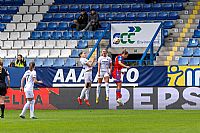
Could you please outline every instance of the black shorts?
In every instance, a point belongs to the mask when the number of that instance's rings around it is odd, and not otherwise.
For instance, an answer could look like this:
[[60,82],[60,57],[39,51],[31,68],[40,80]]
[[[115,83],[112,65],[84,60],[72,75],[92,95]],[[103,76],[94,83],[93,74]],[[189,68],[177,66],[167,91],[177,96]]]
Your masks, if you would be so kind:
[[0,83],[0,96],[5,96],[7,92],[7,88],[6,83]]

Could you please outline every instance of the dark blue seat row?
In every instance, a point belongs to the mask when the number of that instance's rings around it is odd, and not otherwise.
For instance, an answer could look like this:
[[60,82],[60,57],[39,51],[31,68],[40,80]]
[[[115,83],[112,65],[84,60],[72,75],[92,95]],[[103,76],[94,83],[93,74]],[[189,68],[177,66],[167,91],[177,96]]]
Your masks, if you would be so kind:
[[195,66],[200,65],[200,58],[198,57],[190,58],[186,57],[182,57],[180,58],[179,59],[178,64],[181,65],[186,65]]
[[58,6],[60,5],[54,5],[50,7],[48,12],[51,13],[59,13],[57,12],[64,13],[69,12],[74,13],[79,12],[82,10],[80,9],[85,9],[86,11],[90,11],[90,9],[94,9],[99,12],[137,12],[154,11],[177,11],[185,9],[182,3],[177,3],[173,4],[169,3],[163,4],[157,3],[159,4],[116,4],[108,5],[110,4],[98,5],[78,5],[73,5],[67,6],[69,5],[64,5]]
[[[69,31],[63,32],[54,31],[56,32],[50,32],[44,31],[46,32],[39,32],[35,31],[31,33],[31,37],[30,39],[36,40],[40,39],[38,40],[50,40],[48,39],[54,40],[58,40],[62,39],[67,40],[73,39],[77,40],[82,39],[86,40],[93,39],[98,39],[103,33],[103,31],[99,31],[93,32],[90,31],[86,32],[67,32]],[[108,31],[104,37],[105,39],[109,39],[110,37],[110,31],[109,33]]]
[[[144,12],[138,13],[134,13],[131,12],[127,13],[100,13],[99,16],[99,20],[102,21],[124,21],[143,20],[174,20],[179,18],[179,14],[176,12],[158,12],[142,13]],[[42,21],[44,22],[48,22],[55,21],[55,22],[62,21],[71,21],[75,19],[80,15],[78,14],[62,14],[58,13],[60,14],[45,14]]]
[[18,12],[19,8],[15,6],[1,6],[0,9],[0,14],[16,14]]
[[196,47],[200,46],[199,41],[198,39],[189,39],[189,41],[187,47]]
[[6,25],[1,23],[0,24],[0,30],[1,32],[5,30],[4,29],[6,28]]
[[0,15],[0,22],[7,23],[11,22],[12,18],[12,16],[10,15]]
[[0,5],[3,6],[11,6],[11,5],[15,6],[22,5],[23,4],[25,0],[0,0]]
[[194,48],[196,49],[190,48],[185,48],[183,52],[183,56],[186,57],[192,57],[192,56],[196,57],[200,57],[200,48]]
[[198,29],[194,31],[193,39],[194,38],[200,38],[200,29]]

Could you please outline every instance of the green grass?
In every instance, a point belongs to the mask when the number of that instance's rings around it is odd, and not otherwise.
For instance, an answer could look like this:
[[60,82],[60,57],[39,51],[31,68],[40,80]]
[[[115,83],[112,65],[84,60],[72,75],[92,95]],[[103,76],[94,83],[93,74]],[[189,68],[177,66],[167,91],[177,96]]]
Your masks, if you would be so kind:
[[105,133],[163,133],[200,133],[200,111],[195,110],[191,111],[177,110],[171,110],[161,111],[155,110],[151,111],[127,110],[40,110],[36,110],[36,115],[40,118],[36,120],[31,120],[27,114],[26,119],[20,119],[18,116],[21,110],[6,111],[6,115],[5,119],[0,119],[0,133],[53,133],[96,133],[100,132]]

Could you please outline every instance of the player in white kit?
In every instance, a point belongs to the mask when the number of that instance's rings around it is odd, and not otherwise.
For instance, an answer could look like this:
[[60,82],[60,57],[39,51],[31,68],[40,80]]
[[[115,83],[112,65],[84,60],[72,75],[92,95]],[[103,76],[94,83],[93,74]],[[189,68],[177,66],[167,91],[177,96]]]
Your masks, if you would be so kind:
[[110,100],[109,99],[109,80],[112,68],[112,60],[108,55],[107,57],[107,53],[106,49],[103,49],[102,52],[102,56],[99,57],[98,62],[98,82],[96,92],[96,101],[97,105],[99,102],[99,98],[101,87],[102,81],[104,78],[105,83],[106,95],[106,101]]
[[[86,58],[86,54],[85,52],[81,52],[79,55],[80,57],[80,61],[82,65],[85,72],[84,71],[85,86],[82,90],[80,95],[77,99],[78,102],[81,106],[82,104],[82,102],[83,98],[84,98],[84,102],[89,106],[90,106],[89,99],[89,91],[91,87],[92,79],[92,67],[95,60],[94,57],[92,61],[90,61]],[[85,99],[84,97],[85,96]]]
[[[22,111],[20,115],[20,116],[23,120],[25,117],[26,111],[30,106],[30,118],[35,119],[37,119],[37,117],[35,117],[34,112],[34,105],[35,103],[33,90],[34,86],[34,84],[38,84],[43,83],[42,81],[38,81],[36,78],[36,71],[34,70],[35,68],[35,63],[33,62],[32,61],[29,65],[29,70],[26,71],[21,80],[21,85],[20,90],[25,92],[25,94],[27,102],[24,106]],[[26,83],[24,87],[23,86],[25,79],[26,81]]]

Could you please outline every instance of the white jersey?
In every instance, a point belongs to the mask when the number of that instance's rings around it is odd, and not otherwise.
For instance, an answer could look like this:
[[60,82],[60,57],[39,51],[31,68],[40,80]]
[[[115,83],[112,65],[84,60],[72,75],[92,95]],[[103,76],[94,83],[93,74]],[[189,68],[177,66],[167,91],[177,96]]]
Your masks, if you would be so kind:
[[80,61],[83,67],[84,70],[85,68],[85,72],[92,70],[92,67],[90,67],[85,63],[89,62],[89,60],[85,58],[80,58]]
[[27,70],[23,76],[23,78],[26,78],[26,83],[24,89],[24,91],[33,91],[34,86],[34,82],[33,78],[36,78],[36,72],[34,69],[33,71]]
[[111,58],[109,56],[103,57],[105,56],[100,56],[98,60],[98,63],[100,63],[100,71],[103,72],[109,72],[110,66],[110,65],[112,62]]

